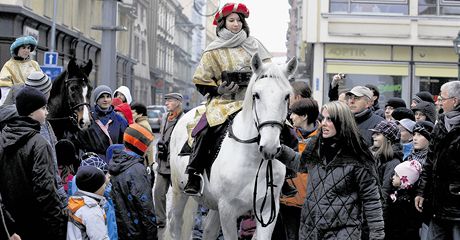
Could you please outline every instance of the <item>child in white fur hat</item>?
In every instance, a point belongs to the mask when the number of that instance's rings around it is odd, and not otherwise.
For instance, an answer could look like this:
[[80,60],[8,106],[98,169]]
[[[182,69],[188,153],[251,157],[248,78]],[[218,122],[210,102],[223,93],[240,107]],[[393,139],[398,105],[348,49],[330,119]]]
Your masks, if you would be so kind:
[[414,189],[420,175],[422,168],[420,163],[415,160],[410,161],[405,161],[399,164],[395,168],[395,173],[392,180],[392,185],[397,189],[394,193],[390,195],[392,201],[388,203],[388,213],[385,220],[386,225],[385,228],[385,235],[386,239],[420,239],[419,234],[419,229],[422,223],[422,215],[416,210],[414,201],[415,197],[415,193]]

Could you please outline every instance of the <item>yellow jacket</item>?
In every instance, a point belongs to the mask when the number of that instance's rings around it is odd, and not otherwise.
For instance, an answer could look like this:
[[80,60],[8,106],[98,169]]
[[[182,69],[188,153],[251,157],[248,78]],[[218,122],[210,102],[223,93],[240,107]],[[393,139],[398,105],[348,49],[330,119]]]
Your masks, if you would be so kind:
[[27,78],[32,71],[41,71],[39,64],[35,61],[30,59],[24,60],[16,60],[12,58],[7,61],[3,67],[0,72],[0,87],[9,87],[20,84],[24,84]]

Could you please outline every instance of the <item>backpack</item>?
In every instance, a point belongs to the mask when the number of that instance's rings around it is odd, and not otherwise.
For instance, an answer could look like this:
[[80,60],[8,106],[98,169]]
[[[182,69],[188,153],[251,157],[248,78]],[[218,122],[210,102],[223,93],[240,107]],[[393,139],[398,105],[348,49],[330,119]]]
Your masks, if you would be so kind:
[[[85,205],[85,201],[83,197],[75,196],[73,196],[69,198],[67,208],[69,222],[70,222],[78,228],[81,232],[82,239],[86,240],[90,240],[86,232],[86,228],[81,218],[77,217],[75,214],[79,209]],[[104,219],[106,219],[106,215],[104,213]]]

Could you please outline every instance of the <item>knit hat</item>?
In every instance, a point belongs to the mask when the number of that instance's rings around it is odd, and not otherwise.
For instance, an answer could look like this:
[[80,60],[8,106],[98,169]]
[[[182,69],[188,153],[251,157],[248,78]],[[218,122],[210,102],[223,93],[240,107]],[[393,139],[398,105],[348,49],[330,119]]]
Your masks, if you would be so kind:
[[417,121],[414,127],[414,133],[417,132],[424,136],[429,142],[431,139],[431,133],[434,127],[434,124],[428,121]]
[[387,139],[391,141],[391,143],[396,143],[400,141],[400,131],[396,123],[395,122],[383,120],[375,126],[375,128],[369,130],[373,132],[380,133],[386,137]]
[[399,107],[395,109],[394,109],[391,115],[395,120],[401,120],[406,118],[411,120],[414,121],[415,121],[415,119],[414,112],[411,110],[405,107]]
[[413,129],[415,125],[415,122],[411,120],[406,118],[407,119],[404,119],[397,121],[397,123],[404,127],[406,130],[412,134],[413,133]]
[[76,184],[78,188],[79,189],[84,191],[93,193],[103,186],[106,181],[106,177],[102,170],[96,167],[92,166],[81,166],[78,170],[76,176]]
[[31,45],[31,49],[30,52],[33,52],[38,44],[37,40],[32,36],[23,36],[25,37],[20,37],[15,40],[10,47],[10,52],[12,56],[17,56],[18,52],[18,50],[17,50],[20,46],[27,45]]
[[422,91],[417,93],[416,93],[412,100],[416,101],[418,103],[425,101],[425,102],[429,102],[434,104],[435,103],[433,98],[432,94],[426,91]]
[[182,94],[178,93],[168,93],[170,94],[166,94],[164,98],[167,99],[175,99],[181,102],[182,102],[183,98]]
[[241,3],[228,3],[224,5],[221,10],[216,13],[213,23],[213,25],[217,25],[217,24],[222,18],[227,16],[234,12],[243,14],[244,17],[247,18],[249,17],[249,11],[245,5]]
[[140,125],[136,123],[134,123],[129,126],[125,131],[123,137],[123,141],[126,148],[141,156],[143,156],[147,150],[150,144],[153,140],[154,138],[153,133],[152,133],[148,130]]
[[110,95],[113,99],[112,92],[112,91],[109,86],[103,85],[99,85],[101,86],[96,87],[96,89],[94,89],[93,96],[94,103],[96,103],[99,98],[100,98],[102,94],[106,93]]
[[47,104],[47,100],[44,94],[40,91],[35,88],[31,87],[25,86],[17,93],[16,98],[16,106],[18,114],[18,115],[23,116],[27,116],[29,115],[33,112],[43,107]]
[[396,108],[401,107],[402,107],[406,108],[406,104],[402,98],[394,97],[390,98],[389,98],[385,106],[385,108],[388,106],[390,106],[396,109]]
[[426,117],[426,120],[431,121],[429,122],[435,123],[436,119],[436,108],[434,104],[429,102],[423,101],[418,103],[417,103],[415,107],[412,108],[412,110],[414,114],[418,111],[422,112]]
[[348,95],[354,95],[358,97],[366,96],[367,97],[370,99],[372,98],[373,94],[373,93],[369,88],[362,86],[354,86],[350,91],[345,94]]
[[91,152],[87,152],[81,156],[81,161],[80,166],[91,166],[96,167],[104,172],[105,175],[108,171],[108,167],[106,162],[95,153]]
[[30,73],[25,82],[25,85],[28,86],[33,87],[39,90],[45,94],[49,93],[51,89],[52,85],[50,78],[45,74],[41,71],[32,71],[34,72]]
[[418,161],[414,160],[410,160],[412,161],[405,161],[399,164],[394,168],[395,172],[400,178],[401,184],[400,188],[403,189],[408,189],[412,188],[414,183],[417,182],[418,179],[422,170],[421,165]]

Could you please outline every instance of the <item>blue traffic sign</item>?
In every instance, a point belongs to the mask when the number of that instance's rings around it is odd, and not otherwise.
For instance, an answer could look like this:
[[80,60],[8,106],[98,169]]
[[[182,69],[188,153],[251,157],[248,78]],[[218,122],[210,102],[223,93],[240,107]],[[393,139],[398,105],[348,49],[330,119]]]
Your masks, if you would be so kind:
[[53,80],[62,73],[63,69],[63,67],[61,66],[41,66],[42,71],[46,74]]
[[44,55],[44,65],[53,65],[53,66],[57,65],[58,55],[58,53],[56,52],[45,52]]

